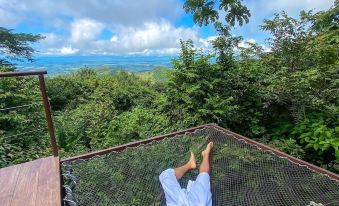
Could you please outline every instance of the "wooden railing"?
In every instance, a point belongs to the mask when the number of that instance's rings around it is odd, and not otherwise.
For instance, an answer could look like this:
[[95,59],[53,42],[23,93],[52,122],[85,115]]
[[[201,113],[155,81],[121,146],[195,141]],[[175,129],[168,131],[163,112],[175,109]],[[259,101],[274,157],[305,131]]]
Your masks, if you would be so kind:
[[0,78],[13,77],[34,76],[38,76],[39,83],[39,87],[41,92],[42,100],[44,108],[47,125],[52,151],[53,156],[57,157],[58,155],[58,148],[56,140],[54,127],[52,118],[51,113],[51,107],[48,98],[45,82],[44,75],[47,74],[47,71],[22,71],[20,72],[0,72]]

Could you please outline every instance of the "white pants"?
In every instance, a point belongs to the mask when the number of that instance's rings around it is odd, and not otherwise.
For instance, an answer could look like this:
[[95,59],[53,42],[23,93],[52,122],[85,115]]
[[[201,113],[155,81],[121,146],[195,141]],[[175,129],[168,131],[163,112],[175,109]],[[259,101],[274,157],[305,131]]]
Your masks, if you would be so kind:
[[159,179],[161,183],[165,193],[166,201],[167,206],[212,206],[212,202],[210,186],[210,178],[209,174],[205,172],[201,173],[197,176],[196,181],[189,181],[186,189],[181,188],[181,187],[175,176],[174,169],[167,169],[160,174]]

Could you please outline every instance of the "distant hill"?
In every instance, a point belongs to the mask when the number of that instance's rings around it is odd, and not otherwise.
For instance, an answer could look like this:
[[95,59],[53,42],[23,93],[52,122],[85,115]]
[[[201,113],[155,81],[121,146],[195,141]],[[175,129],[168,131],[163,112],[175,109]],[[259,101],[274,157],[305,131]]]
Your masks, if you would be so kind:
[[154,79],[156,81],[164,82],[168,80],[171,72],[171,69],[164,67],[157,67],[152,70],[144,72],[140,72],[140,74],[141,78],[150,79]]

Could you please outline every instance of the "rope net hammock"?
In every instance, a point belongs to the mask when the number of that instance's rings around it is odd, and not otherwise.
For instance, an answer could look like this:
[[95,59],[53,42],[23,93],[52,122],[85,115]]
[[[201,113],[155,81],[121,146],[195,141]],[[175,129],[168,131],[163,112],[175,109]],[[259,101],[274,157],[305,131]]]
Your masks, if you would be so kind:
[[[295,163],[263,150],[252,144],[236,139],[232,135],[213,127],[206,126],[200,129],[180,135],[125,149],[119,152],[115,152],[86,159],[80,159],[63,162],[62,166],[65,192],[64,203],[69,206],[84,205],[144,206],[153,205],[165,205],[165,199],[163,191],[158,179],[160,173],[167,168],[175,168],[185,163],[189,158],[189,151],[193,151],[196,155],[198,166],[201,161],[201,152],[209,141],[214,141],[214,146],[211,161],[211,189],[214,206],[225,205],[233,206],[246,205],[303,205],[339,205],[339,182],[326,175],[314,172],[306,167]],[[188,180],[194,180],[198,174],[197,168],[186,174],[180,181],[181,187],[186,187]]]

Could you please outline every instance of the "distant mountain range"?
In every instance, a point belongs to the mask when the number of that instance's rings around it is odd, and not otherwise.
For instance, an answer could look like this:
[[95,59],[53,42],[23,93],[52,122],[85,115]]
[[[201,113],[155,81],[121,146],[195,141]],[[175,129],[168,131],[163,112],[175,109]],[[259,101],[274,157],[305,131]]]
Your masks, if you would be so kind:
[[162,56],[38,56],[34,62],[17,62],[17,66],[18,70],[47,70],[50,75],[69,73],[80,68],[87,67],[96,69],[99,68],[106,68],[114,70],[123,70],[140,72],[145,71],[149,71],[157,67],[163,67],[172,68],[171,59],[176,57]]

